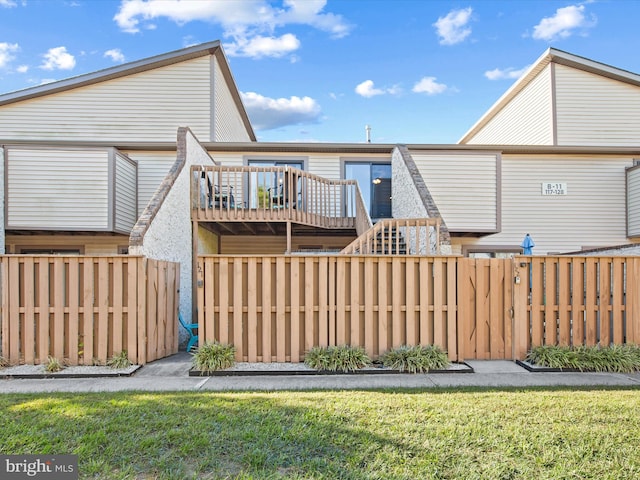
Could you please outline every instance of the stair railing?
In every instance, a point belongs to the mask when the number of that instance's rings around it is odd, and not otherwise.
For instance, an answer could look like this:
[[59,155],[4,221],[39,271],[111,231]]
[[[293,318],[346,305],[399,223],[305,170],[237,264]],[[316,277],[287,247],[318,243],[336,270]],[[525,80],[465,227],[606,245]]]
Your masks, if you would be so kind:
[[371,254],[400,255],[440,255],[439,238],[439,229],[442,219],[438,218],[404,219],[383,219],[361,235],[341,251],[342,254],[356,254],[367,255]]

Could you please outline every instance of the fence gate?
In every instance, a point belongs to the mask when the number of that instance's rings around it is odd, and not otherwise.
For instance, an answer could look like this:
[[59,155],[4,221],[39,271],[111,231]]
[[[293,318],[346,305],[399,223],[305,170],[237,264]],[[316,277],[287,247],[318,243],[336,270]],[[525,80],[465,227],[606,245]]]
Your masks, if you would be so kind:
[[489,259],[459,258],[458,262],[457,297],[458,304],[459,360],[468,359],[513,359],[512,337],[513,295],[513,261],[509,259]]

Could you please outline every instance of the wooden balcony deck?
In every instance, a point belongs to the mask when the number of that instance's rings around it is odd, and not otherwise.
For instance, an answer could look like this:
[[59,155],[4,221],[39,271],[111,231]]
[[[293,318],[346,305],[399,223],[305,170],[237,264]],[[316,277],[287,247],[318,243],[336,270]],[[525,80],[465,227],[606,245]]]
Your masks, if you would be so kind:
[[241,233],[258,234],[281,234],[295,224],[296,229],[309,231],[328,230],[328,234],[349,231],[354,232],[359,225],[368,222],[357,217],[366,211],[356,182],[352,180],[330,180],[290,167],[249,167],[193,166],[191,178],[192,221],[214,223],[219,231],[226,231],[233,234]]

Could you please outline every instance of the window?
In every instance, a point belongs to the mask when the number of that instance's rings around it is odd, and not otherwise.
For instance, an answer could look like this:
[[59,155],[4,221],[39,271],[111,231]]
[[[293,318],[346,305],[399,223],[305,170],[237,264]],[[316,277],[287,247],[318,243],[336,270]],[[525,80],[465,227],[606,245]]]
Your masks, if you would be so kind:
[[[250,184],[248,204],[250,208],[260,208],[267,207],[274,199],[279,198],[283,199],[279,203],[280,207],[284,205],[284,192],[280,191],[284,188],[285,181],[285,177],[274,172],[264,171],[260,171],[250,172],[249,184]],[[304,169],[304,162],[299,159],[280,159],[276,160],[270,159],[250,159],[247,164],[252,167],[290,167],[302,170]],[[297,198],[295,195],[291,198]],[[301,188],[301,185],[296,188]]]

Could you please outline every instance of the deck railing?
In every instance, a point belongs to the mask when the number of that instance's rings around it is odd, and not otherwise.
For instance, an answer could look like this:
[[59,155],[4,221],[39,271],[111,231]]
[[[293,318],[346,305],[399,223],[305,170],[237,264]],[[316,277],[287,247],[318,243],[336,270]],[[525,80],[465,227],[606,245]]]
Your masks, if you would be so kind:
[[439,236],[440,218],[422,218],[420,219],[382,219],[340,252],[344,254],[395,254],[418,255],[440,255]]
[[291,167],[267,167],[193,166],[191,178],[192,218],[199,221],[231,221],[254,222],[289,221],[326,228],[355,228],[358,209],[359,190],[355,180],[331,180]]

